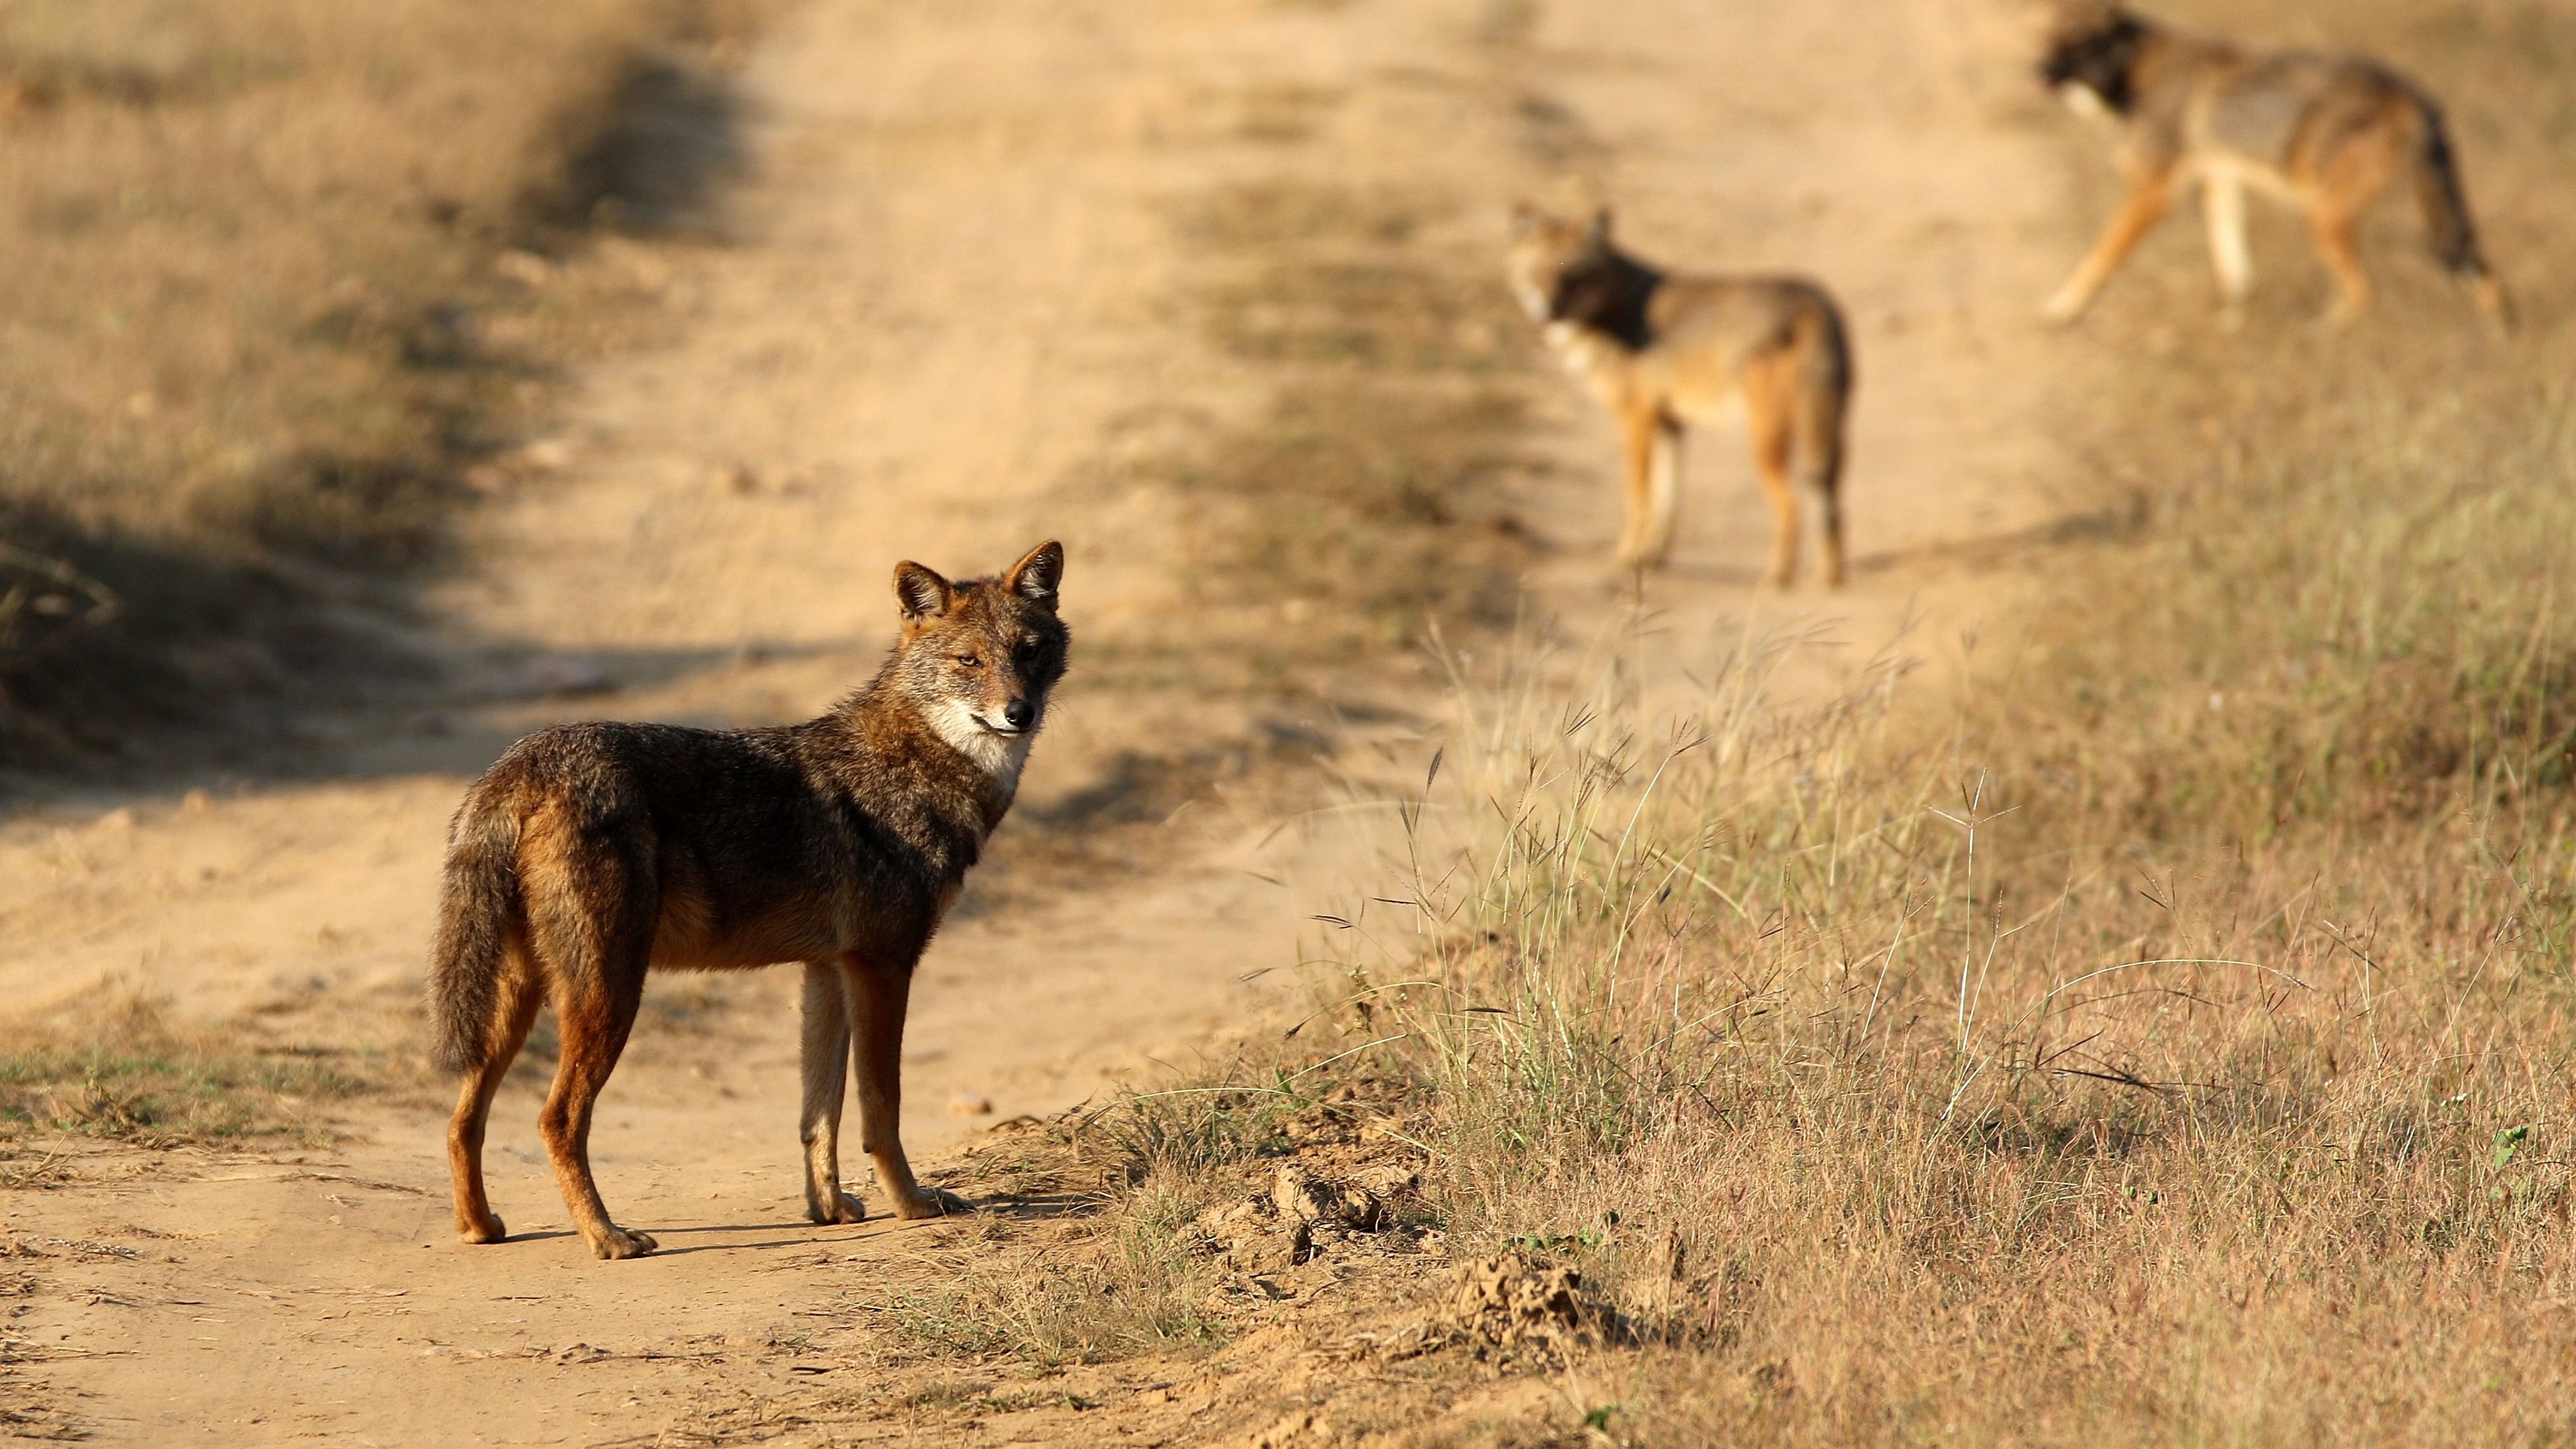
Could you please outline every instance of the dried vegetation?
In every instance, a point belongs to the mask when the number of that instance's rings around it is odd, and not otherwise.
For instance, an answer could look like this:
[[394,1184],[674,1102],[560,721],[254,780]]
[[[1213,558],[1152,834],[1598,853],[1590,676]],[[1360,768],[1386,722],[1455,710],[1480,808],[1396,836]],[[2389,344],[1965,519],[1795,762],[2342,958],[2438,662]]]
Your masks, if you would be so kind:
[[[2488,343],[2422,259],[2409,216],[2372,236],[2388,295],[2362,329],[2326,335],[2306,323],[2323,286],[2292,268],[2296,239],[2268,233],[2284,261],[2251,328],[2219,333],[2188,237],[2141,259],[2093,325],[2119,341],[2093,359],[2076,442],[2092,458],[2100,512],[2030,559],[2036,604],[2015,629],[1989,631],[1954,691],[1871,671],[1828,707],[1788,713],[1764,704],[1765,648],[1715,662],[1694,708],[1637,699],[1615,654],[1460,670],[1443,762],[1401,805],[1407,828],[1383,886],[1328,932],[1324,1022],[1299,1037],[1318,1095],[1355,1072],[1409,1144],[1426,1222],[1471,1269],[1388,1296],[1390,1322],[1443,1302],[1563,1302],[1564,1429],[1630,1442],[2556,1442],[2576,1432],[2567,1342],[2576,1287],[2567,1099],[2576,882],[2569,537],[2576,534],[2576,290],[2546,269],[2547,238],[2576,223],[2550,173],[2576,99],[2548,45],[2477,69],[2538,7],[2495,5],[2346,15],[2342,40],[2411,59],[2453,100],[2476,195],[2532,325],[2509,345]],[[1498,1253],[1567,1279],[1477,1287]],[[1346,1414],[1333,1433],[1360,1442],[1405,1422],[1382,1409]]]
[[117,987],[36,1023],[19,1027],[0,1048],[0,1142],[26,1141],[32,1154],[0,1159],[0,1188],[49,1187],[77,1176],[64,1151],[64,1136],[110,1140],[148,1149],[229,1140],[321,1140],[334,1105],[373,1087],[388,1075],[384,1061],[349,1050],[282,1046],[254,1041],[241,1031],[176,1028],[155,998]]

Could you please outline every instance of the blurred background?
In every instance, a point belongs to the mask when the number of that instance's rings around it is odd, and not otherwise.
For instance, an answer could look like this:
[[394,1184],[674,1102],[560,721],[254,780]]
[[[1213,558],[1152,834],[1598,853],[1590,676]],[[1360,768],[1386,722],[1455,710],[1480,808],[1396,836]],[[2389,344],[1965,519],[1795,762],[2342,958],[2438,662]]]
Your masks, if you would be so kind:
[[[1429,1026],[1336,1069],[1429,1152],[1423,1211],[1458,1243],[1552,1242],[1660,1346],[1528,1415],[1653,1443],[1731,1435],[2071,1442],[2564,1433],[2567,1156],[2504,1150],[2564,1123],[2575,618],[2559,598],[2576,532],[2575,11],[2563,0],[2170,0],[2158,18],[2253,41],[2378,55],[2443,99],[2484,243],[2526,325],[2489,338],[2393,194],[2363,229],[2378,307],[2340,331],[2299,219],[2256,200],[2249,316],[2222,329],[2197,216],[2180,207],[2073,329],[2037,316],[2120,196],[2109,131],[2071,115],[2034,75],[2045,11],[2011,0],[1751,6],[1659,0],[973,0],[8,1],[0,32],[0,969],[18,1024],[0,1063],[0,1193],[34,1243],[205,1233],[153,1258],[61,1252],[26,1289],[46,1331],[138,1355],[13,1370],[14,1411],[69,1433],[110,1397],[167,1431],[302,1403],[326,1431],[430,1442],[509,1432],[514,1401],[607,1442],[549,1358],[614,1307],[653,1350],[748,1334],[740,1363],[628,1365],[667,1422],[748,1438],[786,1371],[778,1296],[722,1253],[673,1256],[614,1288],[554,1241],[454,1259],[415,1003],[445,819],[467,782],[519,734],[570,717],[746,725],[805,718],[866,677],[891,635],[894,562],[980,573],[1061,536],[1077,663],[1011,820],[926,969],[906,1065],[931,1158],[1168,1070],[1199,1087],[1308,1066],[1384,1034],[1323,987],[1413,971],[1570,1020],[1556,1082],[1616,1059],[1630,1088],[1531,1105]],[[1624,244],[1675,270],[1805,272],[1842,300],[1857,354],[1847,590],[1759,591],[1771,525],[1738,428],[1693,433],[1672,567],[1621,573],[1615,434],[1508,296],[1501,255],[1511,203],[1614,208]],[[596,1149],[609,1196],[671,1243],[803,1253],[791,1220],[792,975],[658,983]],[[1161,1243],[1284,1139],[1191,1118],[1187,1162],[1134,1145],[1074,1238],[1136,1314],[1005,1342],[913,1332],[896,1377],[1212,1351],[1257,1321],[1190,1265],[1115,1256],[1122,1223]],[[1417,910],[1421,843],[1492,865],[1559,806],[1618,850],[1530,885],[1581,907],[1539,932],[1493,897],[1374,935],[1357,911]],[[155,1354],[209,1274],[256,1291],[390,1291],[435,1265],[464,1283],[408,1325],[272,1313],[181,1375]],[[547,1232],[555,1196],[526,1126],[548,1070],[542,1035],[495,1127],[495,1198],[513,1226]],[[1961,970],[2047,1023],[2088,969],[2172,958],[2153,998],[2085,1005],[2090,1057],[2059,1057]],[[1762,1060],[1634,1018],[1635,983],[1771,1019]],[[410,1375],[408,1332],[517,1358],[320,1408],[308,1371]],[[1646,891],[1629,838],[1574,809],[1580,780],[1716,895]],[[1236,1433],[1303,1381],[1272,1364],[1179,1435]],[[1727,740],[1663,814],[1656,741]],[[1646,963],[1612,919],[1652,899],[1673,945]],[[911,1320],[1021,1321],[988,1300],[918,1299]],[[2466,1327],[2442,1343],[2361,1326],[2421,1310]],[[979,1246],[1015,1282],[1056,1238]],[[496,1328],[480,1310],[533,1281],[547,1306]],[[2210,1209],[2141,1219],[2151,1179]],[[2210,960],[2298,976],[2276,1000]],[[857,1343],[877,1309],[811,1301]],[[1631,1063],[1646,1039],[1684,1041],[1691,1063]],[[1673,1103],[1726,1102],[1728,1138]],[[2278,1212],[2222,1198],[2277,1178]],[[2005,1270],[2047,1260],[2055,1300]],[[1802,1176],[1828,1142],[1851,1178]]]

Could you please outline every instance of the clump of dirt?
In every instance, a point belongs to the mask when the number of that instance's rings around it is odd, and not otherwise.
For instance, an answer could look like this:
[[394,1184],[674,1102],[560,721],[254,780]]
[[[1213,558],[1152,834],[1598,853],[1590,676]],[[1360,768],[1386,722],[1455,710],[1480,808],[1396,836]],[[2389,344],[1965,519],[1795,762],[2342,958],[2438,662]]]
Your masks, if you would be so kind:
[[[1226,1266],[1253,1273],[1274,1272],[1311,1263],[1333,1246],[1360,1236],[1394,1233],[1402,1226],[1395,1204],[1419,1186],[1418,1170],[1402,1162],[1378,1162],[1345,1177],[1328,1176],[1299,1160],[1279,1165],[1267,1190],[1249,1190],[1241,1197],[1201,1212],[1194,1226],[1205,1249],[1221,1258]],[[1437,1235],[1416,1231],[1395,1251],[1426,1251],[1423,1239]]]
[[1382,1164],[1370,1170],[1366,1179],[1337,1182],[1320,1176],[1299,1163],[1281,1165],[1274,1180],[1272,1200],[1279,1213],[1309,1224],[1340,1224],[1357,1231],[1376,1232],[1389,1224],[1387,1205],[1377,1189],[1402,1181],[1409,1185],[1416,1178],[1410,1169],[1398,1164]]
[[1244,1449],[1318,1449],[1346,1442],[1346,1437],[1330,1418],[1311,1410],[1300,1410],[1284,1416],[1276,1422],[1252,1434],[1244,1443]]
[[1351,1407],[1351,1412],[1305,1407],[1293,1409],[1233,1443],[1241,1449],[1472,1449],[1583,1449],[1618,1442],[1592,1423],[1565,1424],[1561,1406],[1548,1401],[1535,1379],[1522,1379],[1522,1391],[1486,1392],[1435,1406],[1419,1398]]
[[1536,1366],[1560,1366],[1579,1351],[1626,1339],[1618,1313],[1589,1291],[1578,1269],[1516,1253],[1466,1262],[1456,1269],[1449,1294],[1422,1319],[1388,1345],[1387,1357],[1413,1357],[1460,1345],[1480,1360]]

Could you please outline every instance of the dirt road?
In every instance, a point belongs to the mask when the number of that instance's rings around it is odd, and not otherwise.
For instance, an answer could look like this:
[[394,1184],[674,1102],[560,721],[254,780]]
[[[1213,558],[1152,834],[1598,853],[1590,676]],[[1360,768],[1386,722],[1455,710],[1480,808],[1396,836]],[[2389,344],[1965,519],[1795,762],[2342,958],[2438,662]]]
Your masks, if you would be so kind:
[[[1356,770],[1362,743],[1321,692],[1203,697],[1168,621],[1192,599],[1173,494],[1120,471],[1164,432],[1252,415],[1276,377],[1209,341],[1190,304],[1214,264],[1171,218],[1193,195],[1283,176],[1440,194],[1455,254],[1497,256],[1507,200],[1617,201],[1626,235],[1650,256],[1709,267],[1793,266],[1831,280],[1854,315],[1863,380],[1849,496],[1857,583],[1845,596],[1752,594],[1766,520],[1737,436],[1695,447],[1676,568],[1649,587],[1678,672],[1755,619],[1816,626],[1850,647],[1810,655],[1821,679],[1928,607],[1939,639],[1973,627],[1985,582],[1950,546],[2011,537],[2048,516],[2050,347],[2030,316],[2079,229],[2059,190],[2064,139],[2026,91],[2008,11],[1965,0],[1878,0],[1860,8],[1455,0],[1435,4],[810,3],[777,28],[741,73],[750,172],[728,204],[724,247],[619,242],[579,265],[627,268],[663,298],[671,341],[593,372],[470,532],[472,566],[433,599],[443,673],[190,798],[90,792],[0,825],[0,983],[28,1015],[139,990],[178,1022],[264,1043],[338,1044],[406,1061],[444,819],[467,780],[511,737],[551,718],[611,715],[743,724],[809,714],[865,673],[889,631],[891,564],[992,568],[1048,534],[1069,544],[1067,607],[1086,659],[1034,760],[1021,810],[924,969],[907,1055],[908,1136],[930,1166],[997,1117],[1049,1112],[1254,1017],[1321,894],[1366,868],[1326,836],[1270,831],[1281,790],[1225,787],[1245,741],[1314,740]],[[598,1265],[569,1236],[532,1130],[541,1070],[524,1068],[495,1115],[493,1197],[519,1238],[463,1250],[448,1228],[437,1091],[400,1086],[316,1111],[329,1145],[240,1153],[61,1142],[56,1185],[0,1195],[34,1281],[8,1330],[18,1401],[109,1442],[632,1443],[826,1433],[762,1419],[758,1403],[808,1372],[858,1374],[828,1307],[924,1266],[955,1226],[811,1229],[797,1211],[791,976],[662,983],[604,1105],[594,1153],[611,1209],[664,1244],[648,1261]],[[1543,546],[1527,584],[1576,633],[1619,617],[1608,423],[1533,362],[1523,443],[1557,462],[1513,501]],[[1134,802],[1167,791],[1178,760],[1192,804],[1161,826]],[[1193,1439],[1235,1420],[1214,1400],[1165,1435]],[[975,1442],[1040,1433],[1046,1420],[997,1414]],[[1071,1438],[1102,1443],[1124,1408],[1114,1398]],[[1413,718],[1394,708],[1367,738],[1408,740]],[[900,1415],[830,1435],[906,1434]],[[1379,693],[1430,703],[1408,673]]]

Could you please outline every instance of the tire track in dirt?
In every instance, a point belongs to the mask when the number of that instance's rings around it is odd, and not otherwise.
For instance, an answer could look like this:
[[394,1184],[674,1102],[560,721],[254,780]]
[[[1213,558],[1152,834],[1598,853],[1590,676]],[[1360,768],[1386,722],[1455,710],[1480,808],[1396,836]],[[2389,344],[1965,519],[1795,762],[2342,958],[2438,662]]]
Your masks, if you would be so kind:
[[[808,714],[874,666],[896,558],[980,569],[1061,533],[1079,671],[986,874],[925,965],[907,1057],[915,1154],[933,1163],[975,1123],[941,1111],[970,1092],[1009,1112],[1059,1108],[1164,1045],[1187,1048],[1251,1014],[1244,973],[1292,962],[1301,911],[1248,869],[1319,885],[1370,863],[1329,839],[1260,838],[1280,795],[1210,783],[1244,759],[1324,748],[1365,776],[1371,739],[1401,745],[1432,684],[1392,651],[1342,671],[1347,689],[1204,690],[1214,650],[1299,626],[1298,598],[1210,592],[1201,570],[1258,563],[1208,550],[1206,527],[1240,516],[1185,494],[1171,459],[1240,460],[1299,368],[1227,343],[1207,309],[1253,255],[1198,255],[1175,208],[1267,187],[1401,199],[1414,220],[1393,247],[1413,274],[1498,284],[1502,209],[1513,193],[1608,195],[1647,254],[1699,267],[1794,264],[1829,279],[1855,313],[1863,378],[1851,497],[1858,586],[1844,598],[1750,596],[1765,521],[1736,437],[1699,439],[1677,568],[1647,588],[1678,673],[1754,627],[1833,627],[1872,643],[1915,608],[1965,626],[1985,582],[1921,558],[2046,516],[2043,345],[2023,320],[2056,255],[2029,238],[2070,236],[2008,34],[1970,0],[1881,0],[1870,21],[1641,1],[1614,5],[902,5],[814,0],[751,58],[752,169],[725,249],[623,247],[596,261],[647,275],[675,316],[675,342],[593,372],[527,482],[475,525],[476,569],[436,599],[457,665],[447,695],[318,727],[291,776],[196,802],[86,797],[0,827],[0,978],[29,1006],[80,997],[113,975],[255,1041],[392,1044],[410,1029],[445,811],[503,741],[550,718],[602,714],[725,723]],[[633,1441],[659,1432],[812,1435],[743,1406],[798,1402],[847,1433],[874,1414],[855,1366],[870,1361],[848,1295],[890,1291],[971,1226],[807,1228],[796,1208],[792,972],[717,982],[659,979],[593,1146],[611,1208],[662,1238],[664,1254],[610,1269],[578,1253],[534,1142],[535,1070],[504,1092],[490,1149],[496,1207],[528,1240],[469,1252],[452,1246],[438,1144],[444,1088],[402,1082],[357,1106],[327,1145],[271,1152],[81,1150],[69,1186],[11,1197],[12,1233],[129,1246],[137,1256],[51,1261],[17,1325],[31,1372],[100,1438]],[[1570,634],[1606,629],[1631,603],[1602,565],[1616,521],[1606,420],[1534,364],[1536,340],[1474,312],[1441,345],[1490,359],[1513,463],[1486,480],[1538,549],[1528,584]],[[617,683],[600,699],[538,693],[545,673]],[[1144,1414],[1185,1439],[1227,1422],[1165,1406]],[[1167,829],[1157,819],[1175,767],[1197,802]],[[1356,698],[1384,722],[1354,735],[1332,713]],[[1046,1430],[1037,1409],[964,1437]]]

